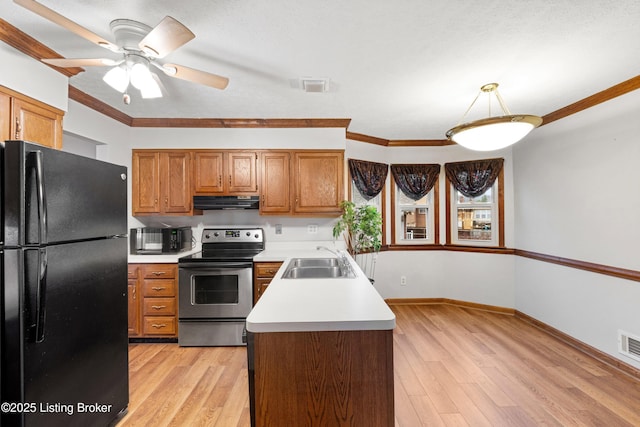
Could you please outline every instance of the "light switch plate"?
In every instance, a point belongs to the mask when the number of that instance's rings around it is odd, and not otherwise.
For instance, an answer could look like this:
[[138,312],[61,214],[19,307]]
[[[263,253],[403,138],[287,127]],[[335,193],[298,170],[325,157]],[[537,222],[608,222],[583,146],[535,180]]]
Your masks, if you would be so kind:
[[318,228],[317,224],[309,224],[307,230],[309,234],[317,234],[318,230]]

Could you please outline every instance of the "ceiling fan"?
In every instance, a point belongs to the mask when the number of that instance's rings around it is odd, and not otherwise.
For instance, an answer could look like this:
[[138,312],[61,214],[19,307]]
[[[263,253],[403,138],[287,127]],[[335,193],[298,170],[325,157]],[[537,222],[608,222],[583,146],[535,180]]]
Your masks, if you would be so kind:
[[14,0],[15,3],[72,32],[104,48],[123,56],[117,60],[105,58],[87,58],[69,59],[63,58],[41,59],[45,63],[64,68],[88,66],[113,66],[105,75],[103,80],[115,89],[124,94],[123,99],[127,105],[131,100],[127,92],[129,85],[139,89],[143,98],[151,98],[162,97],[158,76],[150,71],[150,65],[161,71],[166,75],[219,89],[225,89],[229,82],[228,78],[173,63],[164,63],[157,61],[196,37],[188,28],[170,16],[166,16],[158,25],[153,28],[136,21],[125,19],[118,19],[111,22],[110,27],[115,39],[115,44],[105,39],[34,0]]

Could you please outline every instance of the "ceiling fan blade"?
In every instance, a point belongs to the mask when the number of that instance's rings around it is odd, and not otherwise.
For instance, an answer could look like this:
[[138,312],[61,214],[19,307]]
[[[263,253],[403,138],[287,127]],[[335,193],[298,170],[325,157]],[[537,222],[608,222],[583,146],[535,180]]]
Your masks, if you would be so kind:
[[15,3],[29,10],[54,23],[59,25],[76,34],[102,47],[106,48],[115,52],[119,51],[119,48],[114,44],[108,41],[96,34],[74,22],[52,10],[34,0],[14,0]]
[[165,64],[160,67],[167,75],[177,78],[209,86],[218,89],[224,89],[228,86],[229,79],[225,77],[220,76],[210,73],[175,64]]
[[59,67],[64,68],[76,67],[91,66],[113,66],[117,65],[120,61],[116,61],[109,59],[103,58],[87,59],[79,58],[75,59],[59,58],[52,58],[50,59],[42,59],[42,62]]
[[162,21],[147,34],[139,44],[141,50],[151,56],[157,58],[162,58],[176,49],[193,39],[196,36],[184,25],[170,16],[166,16]]

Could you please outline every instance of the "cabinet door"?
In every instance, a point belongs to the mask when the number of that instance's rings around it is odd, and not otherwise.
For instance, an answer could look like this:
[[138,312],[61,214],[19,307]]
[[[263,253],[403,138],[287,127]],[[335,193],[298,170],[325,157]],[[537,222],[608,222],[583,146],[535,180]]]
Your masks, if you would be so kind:
[[294,152],[295,192],[294,213],[308,214],[312,213],[317,214],[340,215],[340,203],[343,199],[344,190],[343,185],[344,168],[343,151],[306,151],[306,152]]
[[12,122],[13,128],[11,134],[13,138],[37,143],[54,148],[62,148],[62,116],[51,110],[35,104],[30,103],[21,99],[13,98],[12,117]]
[[257,152],[227,152],[227,177],[228,181],[227,192],[230,194],[235,194],[244,193],[257,194]]
[[197,151],[193,153],[193,176],[195,193],[202,194],[215,194],[224,192],[223,179],[223,152],[217,152],[213,151],[201,152]]
[[278,214],[289,213],[291,209],[290,174],[290,153],[286,152],[267,152],[262,154],[261,161],[261,183],[260,187],[262,193],[260,203],[260,214]]
[[12,139],[11,136],[11,97],[8,95],[0,92],[0,141],[4,141]]
[[159,199],[160,197],[160,154],[157,152],[148,152],[144,151],[138,152],[134,151],[132,161],[132,214],[160,213]]
[[191,210],[192,199],[191,195],[190,174],[190,152],[168,152],[161,154],[161,165],[163,169],[161,172],[162,180],[160,183],[161,193],[164,199],[162,202],[161,212],[166,213],[180,213],[189,214]]
[[140,298],[138,288],[138,283],[137,279],[128,279],[128,336],[136,336],[140,334],[140,305],[139,300]]

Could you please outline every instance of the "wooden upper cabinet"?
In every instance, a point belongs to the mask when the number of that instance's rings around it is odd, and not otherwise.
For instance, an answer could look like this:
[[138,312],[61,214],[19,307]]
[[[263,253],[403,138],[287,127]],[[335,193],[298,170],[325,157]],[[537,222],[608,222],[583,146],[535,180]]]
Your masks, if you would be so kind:
[[62,148],[62,121],[64,112],[41,102],[5,88],[0,87],[0,137],[2,141],[11,139],[16,140],[23,140],[58,149]]
[[228,176],[228,193],[233,194],[246,193],[257,194],[258,190],[257,181],[257,169],[258,157],[256,152],[234,152],[227,152],[227,168],[226,172]]
[[290,189],[291,181],[290,167],[291,159],[291,154],[288,152],[265,152],[261,154],[261,176],[260,187],[261,191],[260,210],[260,214],[286,214],[291,212],[291,193]]
[[193,152],[193,166],[194,194],[199,195],[254,195],[258,194],[257,164],[258,160],[257,152],[240,150],[218,151],[203,150]]
[[0,142],[12,139],[11,136],[11,97],[4,93],[0,92]]
[[164,198],[164,204],[161,208],[162,213],[178,213],[180,214],[191,213],[192,199],[190,177],[190,163],[191,157],[189,152],[179,151],[181,152],[171,152],[161,153],[160,172],[161,179],[160,186],[161,194]]
[[193,153],[193,174],[195,193],[202,194],[220,194],[224,192],[223,182],[224,168],[223,170],[224,153],[213,151],[197,151]]
[[191,155],[189,151],[184,150],[168,151],[134,150],[132,160],[132,215],[161,214],[175,214],[188,215],[192,213],[192,197],[191,193],[190,168]]
[[341,213],[340,204],[344,197],[344,156],[343,151],[320,151],[308,150],[294,153],[293,168],[294,172],[295,198],[293,205],[293,214],[312,214],[337,215]]

